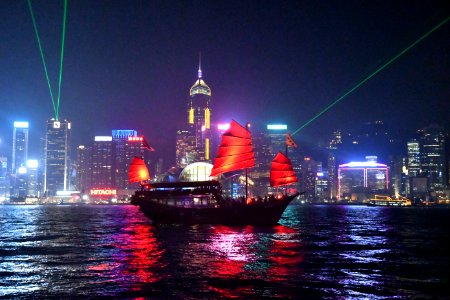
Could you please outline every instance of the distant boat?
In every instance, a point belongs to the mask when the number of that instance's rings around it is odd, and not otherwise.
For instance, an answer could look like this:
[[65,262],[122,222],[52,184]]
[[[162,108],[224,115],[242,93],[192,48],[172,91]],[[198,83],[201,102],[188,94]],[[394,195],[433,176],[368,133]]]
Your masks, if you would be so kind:
[[[141,188],[132,196],[131,203],[140,207],[141,211],[156,224],[212,224],[237,225],[256,225],[261,226],[277,224],[286,208],[292,200],[301,193],[295,192],[291,194],[283,193],[253,197],[248,197],[247,169],[254,167],[255,162],[250,131],[232,119],[230,127],[222,136],[221,144],[211,172],[211,176],[217,176],[224,173],[245,169],[246,177],[246,195],[236,198],[228,198],[223,195],[221,182],[215,180],[209,181],[185,182],[162,182],[156,183],[148,182],[149,174],[144,161],[136,156],[131,163],[129,172],[130,182],[140,182]],[[270,183],[272,187],[277,187],[291,184],[297,182],[297,178],[292,168],[291,161],[280,151],[271,162]]]
[[389,196],[381,195],[376,195],[366,203],[369,206],[411,206],[411,200],[407,198],[399,196],[398,199],[394,199]]

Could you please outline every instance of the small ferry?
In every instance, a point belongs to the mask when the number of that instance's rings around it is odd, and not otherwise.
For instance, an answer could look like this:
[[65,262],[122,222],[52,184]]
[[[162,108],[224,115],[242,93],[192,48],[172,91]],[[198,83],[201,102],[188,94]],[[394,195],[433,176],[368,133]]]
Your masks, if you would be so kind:
[[412,204],[411,200],[407,198],[399,196],[397,199],[393,199],[393,198],[389,196],[379,195],[375,195],[374,198],[373,198],[368,201],[368,205],[371,206],[411,206]]

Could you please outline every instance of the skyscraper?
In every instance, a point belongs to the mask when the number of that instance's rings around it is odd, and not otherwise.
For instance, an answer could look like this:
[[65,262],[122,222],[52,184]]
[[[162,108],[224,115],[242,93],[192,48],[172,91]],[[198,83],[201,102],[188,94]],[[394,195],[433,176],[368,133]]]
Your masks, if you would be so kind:
[[129,137],[137,137],[137,130],[112,130],[112,142],[113,152],[112,154],[114,158],[113,167],[113,179],[115,183],[115,187],[119,189],[126,189],[129,184],[128,174],[128,170],[131,159],[127,151],[128,141]]
[[[148,154],[147,156],[148,151],[145,150],[144,145],[144,136],[132,136],[128,137],[126,144],[125,151],[126,171],[125,173],[127,178],[125,188],[134,190],[140,186],[136,183],[130,183],[129,180],[128,172],[130,164],[134,156],[141,157],[146,161],[148,161]],[[152,169],[155,166],[151,165]],[[150,167],[148,162],[147,166],[148,165]]]
[[414,177],[419,175],[421,169],[420,162],[420,145],[418,141],[414,139],[407,142],[407,164],[408,176],[410,177]]
[[272,159],[279,151],[285,153],[287,145],[286,144],[287,125],[283,124],[270,124],[268,125],[267,126],[267,135],[269,139],[270,143],[270,147]]
[[57,120],[53,118],[47,121],[46,132],[44,161],[44,192],[49,196],[55,195],[57,191],[68,191],[70,188],[69,171],[70,161],[70,139],[71,123],[66,120]]
[[10,195],[9,188],[9,184],[7,168],[7,157],[3,156],[0,156],[0,203],[4,203],[5,201],[9,200],[9,193]]
[[446,185],[446,172],[445,149],[445,137],[442,128],[435,125],[431,125],[419,131],[420,135],[420,138],[421,172],[428,178],[429,190],[432,191],[443,192]]
[[93,145],[92,150],[92,180],[90,188],[108,188],[116,186],[113,181],[113,164],[114,160],[113,153],[112,136],[95,136]]
[[16,121],[15,123],[14,121],[13,141],[12,164],[11,172],[15,174],[20,167],[25,167],[28,157],[28,144],[29,122],[20,122]]
[[28,157],[28,140],[29,126],[28,122],[16,121],[14,123],[13,138],[12,161],[11,162],[11,197],[26,197],[27,193],[26,166],[26,164]]
[[40,189],[39,191],[38,174],[38,167],[39,165],[38,160],[27,160],[27,195],[30,196],[37,197],[41,195],[39,195]]
[[342,135],[341,130],[337,130],[333,132],[328,144],[328,155],[327,159],[328,175],[328,197],[331,199],[335,199],[338,193],[337,182],[337,154],[338,148],[342,143]]
[[83,193],[87,191],[91,186],[92,173],[92,169],[91,162],[92,164],[91,148],[83,145],[79,145],[77,149],[76,172],[76,189]]
[[194,130],[190,125],[188,129],[183,129],[177,130],[176,137],[176,166],[180,168],[184,168],[188,165],[197,161],[196,144],[196,140]]
[[210,161],[211,159],[210,155],[211,139],[211,110],[210,106],[211,96],[211,90],[202,78],[201,61],[199,63],[198,78],[190,90],[190,96],[188,102],[188,123],[192,129],[195,140],[195,147],[196,161]]

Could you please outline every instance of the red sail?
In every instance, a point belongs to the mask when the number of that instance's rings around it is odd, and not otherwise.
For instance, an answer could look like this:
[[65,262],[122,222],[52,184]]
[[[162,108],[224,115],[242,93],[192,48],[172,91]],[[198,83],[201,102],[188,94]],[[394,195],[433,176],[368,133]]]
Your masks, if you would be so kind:
[[148,169],[147,168],[143,159],[135,156],[135,158],[134,156],[130,165],[128,174],[129,176],[129,181],[130,183],[139,182],[146,180],[150,178]]
[[279,152],[278,153],[273,160],[271,165],[270,176],[270,186],[275,187],[285,185],[297,182],[297,178],[294,171],[293,172],[292,164],[288,157],[286,157],[283,153]]
[[230,128],[222,135],[222,140],[219,148],[217,157],[215,159],[213,168],[210,176],[216,176],[223,173],[248,168],[254,167],[254,153],[252,147],[251,135],[247,128],[242,126],[233,119],[230,124]]

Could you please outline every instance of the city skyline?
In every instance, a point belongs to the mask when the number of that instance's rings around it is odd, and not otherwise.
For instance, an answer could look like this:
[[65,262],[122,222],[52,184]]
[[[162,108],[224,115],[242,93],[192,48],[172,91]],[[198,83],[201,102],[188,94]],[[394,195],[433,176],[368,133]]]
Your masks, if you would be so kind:
[[[118,2],[88,2],[78,1],[68,4],[66,43],[63,73],[60,116],[73,122],[73,147],[92,141],[94,136],[109,134],[112,129],[137,129],[157,149],[174,149],[176,129],[185,121],[185,103],[189,96],[189,88],[196,79],[198,52],[202,53],[203,77],[212,89],[212,120],[219,123],[235,118],[243,122],[283,122],[294,131],[353,85],[447,17],[449,9],[445,2],[417,2],[411,5],[376,3],[321,3],[269,2],[258,4],[233,2],[202,4],[202,10],[196,9],[197,2],[164,3]],[[301,144],[325,135],[335,128],[348,128],[363,120],[383,119],[392,128],[409,128],[413,131],[434,121],[448,129],[449,94],[448,73],[449,25],[445,24],[335,107],[293,137]],[[0,78],[3,87],[0,96],[3,105],[0,129],[0,153],[9,156],[13,121],[23,120],[30,122],[30,143],[35,149],[44,131],[45,121],[52,117],[53,111],[27,3],[12,1],[2,9],[6,38],[0,49],[3,68]],[[58,2],[32,2],[49,68],[50,79],[55,87],[60,51],[63,4]]]

